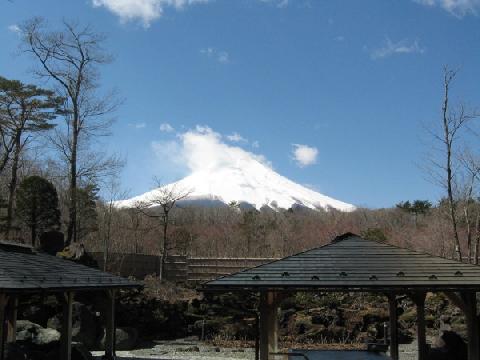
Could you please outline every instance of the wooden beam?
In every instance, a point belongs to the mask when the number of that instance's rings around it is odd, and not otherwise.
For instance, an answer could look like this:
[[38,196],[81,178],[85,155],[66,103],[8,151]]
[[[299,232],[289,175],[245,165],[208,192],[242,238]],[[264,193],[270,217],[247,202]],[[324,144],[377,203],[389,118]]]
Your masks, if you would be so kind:
[[8,300],[8,298],[6,294],[2,293],[0,293],[0,360],[4,360],[5,340],[5,312]]
[[63,307],[63,312],[61,332],[61,339],[60,360],[71,360],[72,334],[72,315],[74,293],[70,291],[65,293],[64,292]]
[[11,296],[8,303],[7,308],[7,343],[15,343],[16,341],[17,320],[18,300],[18,296]]
[[392,294],[388,294],[389,306],[389,316],[390,338],[390,357],[394,360],[399,360],[399,354],[398,331],[398,326],[397,303],[396,294],[390,293]]
[[476,360],[480,359],[479,326],[477,314],[477,301],[475,292],[464,292],[460,295],[465,305],[465,316],[467,325],[468,345],[468,360]]
[[106,312],[105,317],[106,322],[105,327],[105,354],[104,359],[111,360],[115,359],[115,341],[116,343],[115,334],[115,297],[116,295],[115,290],[108,290],[107,292],[105,308]]
[[268,360],[271,358],[270,354],[278,352],[278,322],[277,318],[278,310],[278,300],[274,292],[262,292],[260,296],[260,342],[259,346],[260,354],[260,360]]
[[417,313],[417,330],[418,352],[418,360],[426,360],[428,355],[427,350],[426,335],[425,312],[425,301],[426,293],[422,292],[418,292],[413,295],[412,298],[416,305]]

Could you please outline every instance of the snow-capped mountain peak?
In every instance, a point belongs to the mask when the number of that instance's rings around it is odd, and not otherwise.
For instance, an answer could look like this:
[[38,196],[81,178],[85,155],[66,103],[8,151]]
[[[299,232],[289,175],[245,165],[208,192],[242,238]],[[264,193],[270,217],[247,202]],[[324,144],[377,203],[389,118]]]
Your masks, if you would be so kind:
[[333,208],[343,211],[353,211],[355,206],[332,198],[298,184],[277,173],[267,165],[257,159],[249,158],[237,159],[236,164],[224,164],[224,166],[207,167],[203,170],[199,170],[176,182],[127,200],[119,201],[116,206],[123,207],[132,207],[139,202],[148,203],[160,194],[172,189],[179,193],[189,193],[185,200],[197,200],[218,201],[228,204],[233,202],[250,204],[258,209],[267,206],[274,209],[281,208],[286,209],[296,206],[302,206],[312,209],[324,209]]

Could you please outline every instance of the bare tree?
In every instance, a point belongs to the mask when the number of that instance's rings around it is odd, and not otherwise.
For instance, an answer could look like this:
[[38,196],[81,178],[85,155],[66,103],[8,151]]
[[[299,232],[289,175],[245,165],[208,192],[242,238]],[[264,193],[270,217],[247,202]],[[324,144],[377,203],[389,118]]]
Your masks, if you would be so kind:
[[443,96],[441,126],[441,133],[432,132],[433,138],[441,144],[440,151],[441,155],[439,159],[432,159],[429,170],[434,178],[446,191],[446,198],[448,205],[448,214],[450,221],[453,237],[453,246],[454,252],[458,260],[462,260],[462,253],[459,234],[457,212],[458,188],[457,184],[458,176],[458,168],[456,162],[462,143],[462,131],[467,129],[470,122],[479,116],[477,112],[468,110],[465,105],[461,103],[455,106],[451,106],[450,101],[450,90],[458,72],[445,66],[443,77]]
[[[468,259],[468,263],[478,263],[478,250],[480,239],[480,212],[474,197],[475,188],[480,176],[480,161],[478,157],[473,154],[470,150],[466,150],[460,155],[459,159],[465,172],[465,177],[462,195],[463,211],[465,220],[466,228]],[[476,220],[472,219],[472,209],[477,210],[476,215]],[[473,235],[473,229],[474,225],[476,234],[475,237],[475,246],[472,241]]]
[[141,228],[142,222],[142,217],[140,213],[135,209],[128,209],[127,214],[129,222],[128,230],[129,230],[133,232],[134,247],[133,251],[135,255],[139,253],[139,235],[145,231]]
[[149,199],[145,201],[137,202],[135,208],[146,216],[158,219],[162,228],[161,257],[161,262],[159,270],[159,278],[162,282],[169,248],[168,233],[168,229],[170,222],[170,216],[178,201],[184,199],[190,195],[191,191],[189,190],[181,189],[174,185],[162,186],[161,182],[155,180],[157,188],[152,193]]
[[35,71],[36,75],[54,83],[58,94],[66,99],[63,105],[63,113],[65,120],[65,127],[57,130],[54,144],[68,162],[69,184],[69,215],[67,229],[67,243],[77,241],[77,191],[80,175],[78,163],[79,159],[79,150],[82,144],[87,144],[90,137],[108,134],[112,119],[105,117],[116,108],[118,104],[113,93],[105,95],[99,94],[99,77],[98,66],[111,62],[111,56],[104,51],[103,44],[105,37],[95,32],[88,26],[81,26],[73,22],[63,21],[62,28],[58,31],[47,29],[45,21],[40,18],[35,18],[22,25],[24,51],[32,55],[39,65]]
[[115,206],[115,202],[126,197],[126,192],[120,190],[120,186],[116,178],[112,177],[107,185],[106,194],[103,199],[103,203],[101,206],[102,218],[103,226],[101,226],[103,232],[101,235],[103,238],[103,270],[107,272],[107,268],[109,260],[109,256],[112,245],[112,241],[111,237],[112,231],[112,226],[116,209]]

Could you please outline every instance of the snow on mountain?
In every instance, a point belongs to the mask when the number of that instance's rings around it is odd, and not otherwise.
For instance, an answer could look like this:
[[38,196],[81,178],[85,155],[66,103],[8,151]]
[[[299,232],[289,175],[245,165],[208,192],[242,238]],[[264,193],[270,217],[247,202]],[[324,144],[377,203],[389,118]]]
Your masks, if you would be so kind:
[[117,207],[134,207],[137,202],[150,202],[160,192],[174,188],[175,192],[190,193],[185,200],[195,200],[218,201],[228,204],[233,201],[250,204],[258,209],[267,206],[274,209],[280,208],[287,209],[293,206],[302,206],[312,209],[327,208],[333,208],[343,211],[355,211],[355,206],[346,203],[332,198],[298,184],[275,172],[263,157],[244,150],[240,147],[232,146],[223,142],[220,135],[205,127],[198,128],[194,131],[189,131],[181,136],[182,143],[178,146],[181,150],[181,154],[173,155],[189,167],[191,174],[183,179],[159,189],[154,190],[127,200],[123,200],[116,203]]

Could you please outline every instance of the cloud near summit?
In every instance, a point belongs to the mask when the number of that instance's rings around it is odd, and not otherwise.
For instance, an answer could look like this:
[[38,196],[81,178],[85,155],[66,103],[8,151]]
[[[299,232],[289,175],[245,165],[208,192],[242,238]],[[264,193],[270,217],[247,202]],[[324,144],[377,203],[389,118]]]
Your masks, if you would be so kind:
[[173,166],[182,167],[190,173],[201,171],[214,171],[226,167],[237,167],[246,162],[257,161],[266,166],[271,167],[271,165],[265,157],[245,150],[240,147],[227,144],[224,140],[224,136],[214,131],[209,126],[198,126],[193,129],[177,135],[175,140],[152,142],[151,147],[157,157],[163,161],[169,160]]

